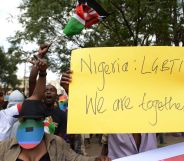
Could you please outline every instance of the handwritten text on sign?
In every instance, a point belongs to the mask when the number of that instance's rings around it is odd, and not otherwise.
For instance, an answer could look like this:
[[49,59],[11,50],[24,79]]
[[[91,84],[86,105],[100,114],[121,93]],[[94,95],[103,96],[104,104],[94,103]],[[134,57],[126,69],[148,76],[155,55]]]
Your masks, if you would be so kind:
[[180,47],[121,47],[115,48],[92,48],[80,49],[73,51],[71,61],[71,70],[73,71],[72,80],[69,93],[69,109],[68,132],[73,133],[118,133],[153,132],[169,132],[184,131],[184,48]]

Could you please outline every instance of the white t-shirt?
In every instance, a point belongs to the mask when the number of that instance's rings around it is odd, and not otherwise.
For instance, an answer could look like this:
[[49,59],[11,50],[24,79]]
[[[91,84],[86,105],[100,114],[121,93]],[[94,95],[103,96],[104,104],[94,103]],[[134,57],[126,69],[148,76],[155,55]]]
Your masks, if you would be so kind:
[[7,109],[5,109],[0,111],[0,141],[5,141],[3,140],[9,139],[11,133],[11,129],[13,125],[16,121],[17,119],[12,116],[17,115],[19,114],[18,105],[16,105],[11,107]]

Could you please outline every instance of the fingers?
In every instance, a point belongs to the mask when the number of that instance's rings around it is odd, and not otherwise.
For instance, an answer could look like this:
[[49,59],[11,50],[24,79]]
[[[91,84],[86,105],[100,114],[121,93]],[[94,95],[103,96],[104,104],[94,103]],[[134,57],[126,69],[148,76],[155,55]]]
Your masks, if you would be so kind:
[[51,45],[51,43],[49,44],[44,44],[40,45],[39,52],[38,50],[38,54],[42,59],[48,51],[48,50]]
[[68,74],[72,74],[74,72],[70,70],[67,70],[66,73]]
[[107,161],[112,161],[111,158],[107,157]]
[[35,65],[35,61],[33,60],[29,60],[27,61],[33,65]]
[[72,78],[70,74],[64,73],[63,72],[61,79],[61,80],[66,81],[66,80],[71,81]]
[[69,85],[70,81],[61,81],[60,83],[63,87],[63,84],[65,84]]
[[33,55],[33,58],[30,60],[27,61],[34,65],[37,69],[41,71],[45,71],[47,68],[48,67],[47,64],[46,60],[40,58],[36,55]]
[[65,72],[67,73],[63,73],[61,77],[60,84],[65,90],[67,93],[68,95],[69,84],[71,83],[72,79],[71,75],[73,72],[69,70],[67,71]]
[[38,60],[38,64],[37,65],[39,70],[41,71],[45,71],[47,68],[47,64],[45,60]]
[[41,71],[45,71],[46,70],[48,66],[47,67],[47,62],[45,60],[38,58],[37,60],[33,61],[31,61],[33,65],[35,65],[37,69]]
[[[65,72],[67,73],[63,73],[61,79],[61,83],[64,82],[66,82],[64,83],[68,82],[70,83],[72,80],[72,76],[70,75],[74,72],[70,70],[69,70],[67,71]],[[67,83],[67,84],[68,84],[69,83]]]
[[69,85],[67,84],[71,83],[72,79],[71,75],[66,73],[63,73],[61,78],[60,83],[62,86],[65,84]]
[[37,62],[38,58],[36,60],[35,58],[35,54],[34,57],[30,59],[29,58],[27,62],[31,63],[33,66],[37,66],[38,60]]
[[48,48],[52,45],[50,44],[41,44],[40,47],[40,49]]
[[36,61],[37,60],[40,58],[36,55],[33,55],[33,57]]
[[110,158],[106,156],[101,156],[97,158],[96,157],[96,161],[111,161],[111,158]]
[[60,81],[60,83],[63,87],[63,84],[67,84],[67,85],[71,83],[72,80],[68,78],[64,77],[65,78],[62,77]]

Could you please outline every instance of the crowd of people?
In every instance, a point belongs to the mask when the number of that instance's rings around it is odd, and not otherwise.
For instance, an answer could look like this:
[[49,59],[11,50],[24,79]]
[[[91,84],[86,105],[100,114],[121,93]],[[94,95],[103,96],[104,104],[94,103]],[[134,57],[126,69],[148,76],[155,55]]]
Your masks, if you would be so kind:
[[44,58],[50,46],[51,45],[46,44],[39,47],[38,53],[31,62],[33,64],[31,70],[29,78],[29,96],[25,97],[20,91],[14,90],[9,96],[8,101],[4,101],[2,92],[0,92],[0,105],[1,109],[0,114],[0,161],[89,161],[107,161],[135,154],[157,148],[157,139],[156,134],[115,134],[103,135],[99,138],[102,145],[101,156],[86,156],[86,152],[82,146],[84,143],[83,135],[79,134],[72,135],[68,135],[66,131],[67,127],[67,99],[69,95],[68,91],[69,85],[72,80],[72,71],[69,70],[62,74],[60,84],[65,90],[67,95],[58,94],[56,87],[50,84],[46,85],[47,68],[47,64]]
[[[3,100],[3,94],[1,91],[0,99],[1,108],[0,115],[0,160],[3,161],[68,161],[72,160],[85,161],[102,160],[107,161],[111,159],[103,156],[96,157],[98,156],[91,157],[80,154],[77,150],[73,144],[72,138],[78,135],[71,136],[66,134],[67,120],[67,106],[65,98],[57,94],[57,90],[52,84],[46,85],[47,68],[47,64],[44,57],[48,50],[50,45],[45,45],[40,47],[38,54],[34,56],[34,60],[30,61],[33,65],[30,73],[29,82],[29,95],[26,99],[23,94],[17,90],[16,90],[11,93],[7,102]],[[10,98],[14,97],[13,102]]]

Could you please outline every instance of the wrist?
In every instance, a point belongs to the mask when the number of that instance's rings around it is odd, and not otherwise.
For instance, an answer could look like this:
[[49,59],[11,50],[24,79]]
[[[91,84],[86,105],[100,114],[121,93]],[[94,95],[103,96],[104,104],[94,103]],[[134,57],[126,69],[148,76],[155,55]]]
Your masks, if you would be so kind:
[[46,77],[47,73],[46,71],[40,71],[39,74],[40,77]]

